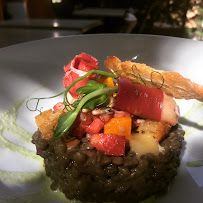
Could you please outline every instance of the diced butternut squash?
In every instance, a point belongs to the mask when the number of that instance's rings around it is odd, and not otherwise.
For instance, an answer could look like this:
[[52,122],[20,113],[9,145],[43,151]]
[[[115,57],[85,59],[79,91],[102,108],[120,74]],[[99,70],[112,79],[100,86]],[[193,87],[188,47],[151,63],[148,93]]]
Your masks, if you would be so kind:
[[107,85],[109,87],[113,87],[114,86],[114,82],[112,78],[111,77],[107,77],[104,81],[103,83]]
[[132,121],[131,117],[118,117],[114,118],[111,118],[104,126],[104,134],[113,134],[117,135],[124,136],[129,140],[131,136],[131,133]]
[[115,86],[115,84],[112,78],[110,77],[108,77],[102,76],[98,78],[97,81],[98,83],[102,83],[108,85],[106,86],[111,87]]

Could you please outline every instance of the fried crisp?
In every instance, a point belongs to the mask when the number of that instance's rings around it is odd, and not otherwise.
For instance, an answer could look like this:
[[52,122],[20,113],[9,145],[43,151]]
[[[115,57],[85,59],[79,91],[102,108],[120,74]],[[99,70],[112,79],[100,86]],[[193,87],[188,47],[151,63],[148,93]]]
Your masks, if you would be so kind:
[[150,133],[154,138],[156,142],[160,142],[165,136],[169,131],[171,127],[169,124],[157,121],[148,120],[147,118],[147,120],[143,119],[139,119],[141,120],[138,120],[139,126],[137,130],[140,133]]
[[161,87],[162,91],[166,93],[168,95],[177,99],[195,99],[203,102],[203,86],[197,84],[193,82],[189,79],[182,77],[179,73],[175,72],[169,72],[161,70],[157,70],[150,67],[145,64],[136,63],[129,61],[121,62],[117,57],[113,56],[114,57],[108,57],[108,59],[104,62],[104,66],[107,70],[120,76],[130,78],[132,81],[137,82],[142,82],[144,81],[147,86],[154,87],[158,88]]
[[55,114],[51,109],[43,112],[35,117],[35,121],[38,127],[42,134],[42,138],[48,140],[52,138],[53,136],[53,127],[57,124],[59,116],[61,115],[61,112],[59,111],[58,110]]

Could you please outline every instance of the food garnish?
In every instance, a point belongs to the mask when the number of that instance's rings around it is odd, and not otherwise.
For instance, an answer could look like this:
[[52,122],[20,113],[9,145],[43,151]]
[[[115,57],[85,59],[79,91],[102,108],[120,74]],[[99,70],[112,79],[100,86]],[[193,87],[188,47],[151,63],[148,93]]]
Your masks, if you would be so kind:
[[[133,202],[137,202],[168,188],[171,181],[175,176],[179,161],[179,157],[184,131],[178,126],[179,108],[173,97],[189,99],[193,98],[203,101],[203,87],[191,82],[176,73],[159,71],[142,64],[134,63],[127,61],[122,63],[117,57],[108,57],[104,64],[105,68],[111,72],[100,71],[97,59],[85,53],[80,53],[64,68],[65,74],[63,80],[63,84],[66,89],[58,95],[46,98],[34,98],[27,101],[27,107],[30,100],[37,100],[35,109],[29,109],[41,111],[35,118],[38,130],[33,136],[33,142],[36,146],[38,154],[43,157],[46,171],[53,181],[54,189],[58,188],[63,191],[68,199],[75,198],[84,201],[123,201],[127,199]],[[54,106],[52,110],[42,111],[38,108],[40,99],[47,99],[56,97],[61,95],[65,97]],[[202,165],[201,161],[188,163],[188,165]],[[186,89],[194,91],[185,96]]]

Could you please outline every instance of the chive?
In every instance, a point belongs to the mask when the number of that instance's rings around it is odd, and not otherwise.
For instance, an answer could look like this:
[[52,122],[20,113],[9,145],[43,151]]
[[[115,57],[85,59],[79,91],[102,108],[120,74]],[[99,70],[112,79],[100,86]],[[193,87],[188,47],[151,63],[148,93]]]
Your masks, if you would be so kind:
[[152,74],[155,73],[159,74],[162,78],[162,83],[160,87],[156,87],[159,89],[161,89],[163,87],[164,83],[164,79],[163,75],[159,72],[158,71],[155,71],[151,72],[151,83],[155,86],[157,85],[153,82],[152,78]]
[[[39,111],[41,114],[41,109],[42,108],[38,109],[39,101],[45,99],[51,99],[59,96],[63,94],[64,92],[64,91],[56,95],[49,97],[36,98],[32,98],[26,101],[26,106],[29,111]],[[37,100],[37,102],[35,108],[33,109],[30,108],[28,103],[33,100]]]

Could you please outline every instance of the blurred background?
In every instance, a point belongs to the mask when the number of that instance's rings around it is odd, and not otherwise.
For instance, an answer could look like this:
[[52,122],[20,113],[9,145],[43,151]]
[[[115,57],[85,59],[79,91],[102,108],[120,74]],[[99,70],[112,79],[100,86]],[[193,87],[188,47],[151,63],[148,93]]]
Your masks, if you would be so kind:
[[150,34],[172,36],[197,40],[203,40],[203,4],[202,0],[118,0],[0,0],[0,45],[1,47],[21,42],[52,37],[56,37],[79,34],[117,33]]

